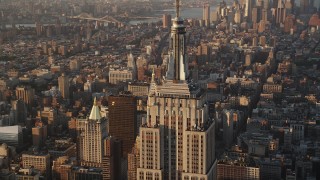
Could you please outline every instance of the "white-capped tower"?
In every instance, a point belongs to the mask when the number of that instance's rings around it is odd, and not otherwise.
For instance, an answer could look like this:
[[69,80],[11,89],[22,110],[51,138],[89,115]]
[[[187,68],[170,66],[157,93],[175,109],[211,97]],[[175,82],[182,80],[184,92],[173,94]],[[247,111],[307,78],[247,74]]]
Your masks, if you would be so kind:
[[100,109],[97,104],[96,97],[94,100],[93,106],[91,110],[90,116],[85,119],[77,119],[78,123],[82,124],[82,128],[83,128],[79,136],[79,144],[80,152],[79,150],[80,163],[82,166],[97,167],[102,167],[102,160],[104,147],[103,140],[108,137],[107,127],[107,123],[105,118],[101,116]]

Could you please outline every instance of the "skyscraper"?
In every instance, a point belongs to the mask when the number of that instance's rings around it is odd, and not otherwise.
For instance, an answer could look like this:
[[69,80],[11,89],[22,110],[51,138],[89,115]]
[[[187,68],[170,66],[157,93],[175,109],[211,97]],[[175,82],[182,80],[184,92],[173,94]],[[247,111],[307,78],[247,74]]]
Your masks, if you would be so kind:
[[122,94],[123,95],[117,96],[110,96],[108,97],[109,109],[109,134],[121,140],[122,144],[123,156],[126,157],[127,155],[131,150],[134,144],[136,132],[135,133],[136,121],[136,100],[135,96]]
[[128,154],[128,180],[137,180],[137,168],[139,167],[140,163],[140,146],[139,141],[140,143],[140,139],[139,135],[136,139],[136,141],[135,145],[132,149],[131,153]]
[[163,17],[163,28],[167,28],[171,26],[171,15],[169,14],[164,14]]
[[286,11],[283,3],[282,0],[278,0],[278,5],[276,11],[276,24],[280,24],[284,23],[284,22],[286,15]]
[[68,76],[67,76],[63,73],[58,79],[58,83],[59,89],[63,98],[65,99],[69,99],[70,98],[69,89],[70,85]]
[[35,90],[29,86],[25,86],[27,87],[17,87],[16,90],[16,95],[17,99],[21,99],[27,106],[29,108],[33,105],[34,101]]
[[16,101],[11,101],[12,109],[12,110],[14,114],[14,121],[20,123],[25,123],[27,116],[27,110],[25,105],[23,101],[19,100],[14,100]]
[[198,59],[198,63],[201,64],[211,63],[211,54],[212,48],[209,44],[205,43],[201,43],[198,47],[198,51],[197,53]]
[[43,146],[46,140],[47,136],[47,126],[42,123],[38,123],[38,125],[37,126],[32,128],[32,134],[33,146],[39,147]]
[[250,20],[254,23],[255,23],[259,22],[258,15],[258,10],[260,10],[256,7],[255,7],[253,8],[252,9],[252,20]]
[[131,53],[127,55],[127,67],[130,68],[134,68],[134,66],[135,62],[133,61],[135,61],[134,58],[133,54],[130,52]]
[[97,105],[96,100],[95,98],[94,102],[89,118],[86,119],[83,126],[84,129],[80,135],[80,139],[81,143],[80,148],[80,161],[82,166],[97,167],[102,167],[102,161],[104,150],[104,145],[103,140],[107,137],[106,120],[106,119],[101,116],[99,107]]
[[115,138],[110,136],[104,140],[104,150],[102,163],[103,171],[103,180],[114,180],[121,179],[121,142]]
[[252,19],[252,9],[254,5],[253,2],[255,1],[251,0],[245,0],[245,17],[247,17],[247,21],[251,21]]
[[206,103],[206,94],[196,85],[188,81],[187,64],[185,53],[185,38],[186,28],[183,21],[180,16],[180,10],[179,0],[176,0],[176,14],[171,31],[171,37],[172,45],[169,53],[171,57],[169,61],[166,77],[160,85],[155,82],[155,74],[153,73],[148,100],[147,109],[147,118],[140,128],[140,140],[136,143],[140,144],[139,155],[140,158],[137,170],[137,179],[165,179],[169,180],[178,179],[192,179],[195,177],[199,179],[214,179],[216,171],[215,144],[215,122],[208,117],[208,107]]
[[210,26],[210,7],[209,3],[205,3],[203,6],[203,20],[205,21],[205,25],[208,26]]

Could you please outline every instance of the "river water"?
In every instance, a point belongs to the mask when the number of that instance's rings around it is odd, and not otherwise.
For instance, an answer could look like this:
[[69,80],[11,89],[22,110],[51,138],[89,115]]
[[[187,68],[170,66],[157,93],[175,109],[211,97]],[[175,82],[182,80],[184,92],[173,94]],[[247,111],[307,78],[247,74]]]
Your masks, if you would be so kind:
[[[202,19],[203,13],[203,8],[199,7],[195,7],[193,8],[189,8],[181,9],[181,17],[185,19]],[[175,15],[175,9],[168,9],[160,11],[159,10],[156,14],[152,15],[158,17],[158,18],[151,19],[137,20],[133,20],[129,22],[130,24],[135,25],[141,23],[150,23],[160,21],[162,20],[162,15],[165,14],[171,14],[173,18]],[[211,6],[210,9],[211,13],[212,12],[216,10],[216,7],[215,6]]]

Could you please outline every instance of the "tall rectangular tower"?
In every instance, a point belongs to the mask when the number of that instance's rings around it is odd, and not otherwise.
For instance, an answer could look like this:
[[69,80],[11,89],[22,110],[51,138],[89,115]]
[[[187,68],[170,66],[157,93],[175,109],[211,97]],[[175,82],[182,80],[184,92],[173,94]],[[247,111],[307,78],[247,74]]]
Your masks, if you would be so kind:
[[69,91],[70,85],[68,76],[67,76],[63,73],[58,79],[58,83],[59,89],[63,98],[65,99],[69,99],[70,98],[70,94]]
[[108,105],[109,111],[109,134],[121,140],[122,144],[123,156],[126,157],[127,155],[131,150],[134,145],[135,141],[136,134],[135,130],[136,128],[136,98],[133,96],[129,94],[127,95],[123,94],[119,96],[109,96],[108,99],[109,107]]
[[210,7],[209,3],[205,3],[203,6],[203,20],[205,21],[205,25],[208,26],[210,26]]
[[251,21],[252,19],[252,9],[254,5],[254,1],[252,0],[245,0],[245,17],[247,17],[247,21]]
[[105,118],[101,117],[100,110],[96,103],[96,99],[95,101],[91,111],[90,115],[84,122],[83,126],[83,130],[80,135],[80,142],[81,140],[80,147],[80,162],[82,166],[97,167],[102,167],[102,161],[104,150],[104,144],[103,142],[107,136],[106,122]]
[[169,28],[171,25],[171,15],[169,14],[164,14],[163,17],[163,28]]
[[108,137],[108,138],[104,140],[104,149],[102,165],[103,167],[103,179],[106,180],[114,180],[121,179],[121,142],[115,138],[113,137]]
[[276,24],[280,24],[284,23],[285,17],[286,17],[286,13],[284,5],[282,1],[283,0],[278,0],[278,5],[276,9]]
[[16,95],[17,99],[21,99],[27,106],[29,109],[34,103],[35,90],[29,86],[25,86],[27,87],[17,87],[16,90]]
[[176,8],[177,14],[171,30],[171,40],[173,45],[170,54],[174,55],[169,59],[167,75],[161,84],[156,83],[154,79],[155,75],[153,72],[148,99],[147,108],[147,118],[140,128],[139,147],[139,162],[137,170],[137,180],[150,179],[162,179],[171,180],[180,179],[187,180],[196,178],[199,179],[210,180],[215,179],[216,166],[215,149],[215,122],[209,118],[208,111],[208,107],[206,103],[206,93],[195,84],[191,83],[188,79],[188,75],[186,71],[186,66],[187,62],[185,54],[185,37],[186,29],[179,13],[179,0],[176,0]]

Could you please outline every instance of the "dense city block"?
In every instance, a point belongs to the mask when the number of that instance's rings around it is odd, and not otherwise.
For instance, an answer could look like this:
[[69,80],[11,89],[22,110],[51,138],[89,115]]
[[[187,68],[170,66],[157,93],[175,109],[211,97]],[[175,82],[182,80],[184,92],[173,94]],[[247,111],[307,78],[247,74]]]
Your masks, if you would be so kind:
[[246,180],[320,180],[320,0],[142,0],[0,0],[0,180],[7,180]]

